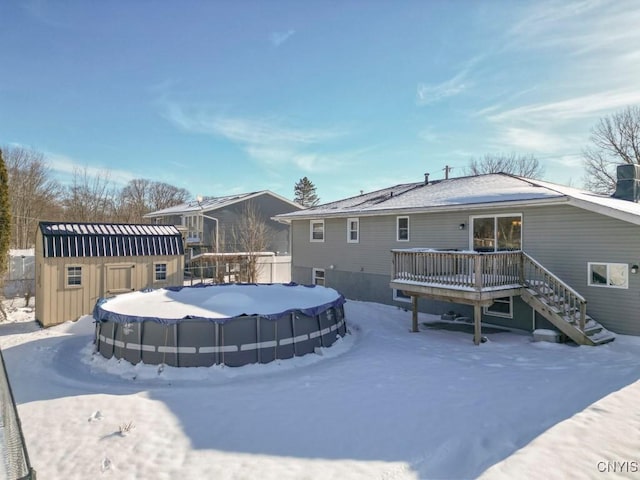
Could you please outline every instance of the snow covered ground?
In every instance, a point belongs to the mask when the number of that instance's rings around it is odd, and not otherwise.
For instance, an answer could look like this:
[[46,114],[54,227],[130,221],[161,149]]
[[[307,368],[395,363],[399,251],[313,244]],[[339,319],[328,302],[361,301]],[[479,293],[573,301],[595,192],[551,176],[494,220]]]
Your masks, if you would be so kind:
[[[34,468],[42,479],[171,479],[194,478],[237,479],[323,479],[600,478],[618,476],[640,478],[640,338],[621,336],[614,342],[597,348],[531,342],[531,336],[515,333],[487,334],[489,342],[474,347],[471,334],[423,327],[418,334],[409,333],[410,313],[390,306],[349,301],[344,307],[351,334],[320,354],[265,365],[187,369],[127,364],[92,354],[93,325],[90,317],[45,330],[36,327],[31,309],[11,307],[11,321],[0,325],[0,338]],[[423,314],[420,323],[436,319]]]

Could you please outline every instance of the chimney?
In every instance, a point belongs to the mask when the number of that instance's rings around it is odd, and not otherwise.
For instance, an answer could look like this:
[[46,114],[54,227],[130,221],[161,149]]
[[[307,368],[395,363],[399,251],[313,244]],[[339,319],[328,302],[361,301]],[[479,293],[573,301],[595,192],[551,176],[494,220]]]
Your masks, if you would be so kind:
[[429,181],[429,173],[424,173],[424,185],[428,185]]
[[617,166],[617,177],[616,190],[612,197],[638,203],[640,199],[640,165],[636,164],[624,164]]

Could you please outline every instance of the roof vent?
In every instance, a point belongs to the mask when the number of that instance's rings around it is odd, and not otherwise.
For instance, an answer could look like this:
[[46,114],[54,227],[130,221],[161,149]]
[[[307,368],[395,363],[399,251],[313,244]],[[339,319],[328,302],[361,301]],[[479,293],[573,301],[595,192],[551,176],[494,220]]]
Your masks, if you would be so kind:
[[424,185],[428,185],[429,181],[429,173],[424,173]]
[[640,199],[640,165],[636,164],[624,164],[617,166],[617,175],[616,190],[612,197],[638,203]]

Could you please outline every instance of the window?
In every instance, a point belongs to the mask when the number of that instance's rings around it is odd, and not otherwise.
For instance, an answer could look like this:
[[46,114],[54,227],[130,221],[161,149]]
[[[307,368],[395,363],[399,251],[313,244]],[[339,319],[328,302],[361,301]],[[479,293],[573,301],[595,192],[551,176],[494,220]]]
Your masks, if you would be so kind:
[[347,221],[347,243],[359,243],[359,218],[348,218]]
[[155,281],[166,281],[167,279],[167,264],[165,263],[155,263],[154,266],[155,273],[154,277]]
[[82,266],[68,266],[67,269],[67,283],[66,281],[67,286],[82,286]]
[[403,217],[397,217],[397,241],[409,241],[409,219],[408,215]]
[[588,286],[628,289],[628,264],[610,263],[595,263],[588,262]]
[[502,297],[495,299],[493,304],[487,307],[484,307],[484,313],[488,315],[499,317],[509,318],[513,318],[513,308],[512,297]]
[[472,217],[473,229],[473,250],[481,252],[489,252],[511,250],[521,250],[522,246],[522,214],[510,214],[506,215],[485,217]]
[[322,269],[313,268],[312,275],[313,276],[312,281],[313,285],[319,285],[324,286],[325,284],[325,271],[326,270]]
[[310,221],[310,242],[324,242],[324,220],[317,221]]
[[411,296],[407,295],[401,290],[397,289],[393,289],[393,300],[401,302],[412,302]]
[[183,222],[185,227],[187,227],[187,243],[201,243],[203,236],[203,217],[199,214],[194,215],[187,215],[183,217]]

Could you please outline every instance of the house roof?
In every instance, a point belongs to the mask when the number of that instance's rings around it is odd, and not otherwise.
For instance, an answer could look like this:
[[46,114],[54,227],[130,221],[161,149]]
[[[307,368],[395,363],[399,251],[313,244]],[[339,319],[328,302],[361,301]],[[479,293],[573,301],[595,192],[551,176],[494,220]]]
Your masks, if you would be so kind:
[[186,214],[199,212],[204,213],[221,209],[242,201],[248,200],[263,195],[269,195],[273,197],[289,204],[294,208],[299,209],[304,207],[275,193],[268,190],[252,192],[218,197],[208,197],[199,202],[196,200],[153,212],[148,213],[143,217],[148,218],[152,218]]
[[43,237],[43,257],[110,257],[133,256],[166,255],[184,255],[184,249],[181,233],[175,226],[167,225],[91,223],[39,222],[39,228]]
[[402,184],[298,211],[274,216],[276,220],[288,223],[293,220],[320,218],[420,213],[442,211],[465,211],[491,207],[528,206],[565,203],[640,225],[640,205],[636,203],[548,182],[510,175],[503,173],[496,173],[431,181],[426,185],[422,182]]

